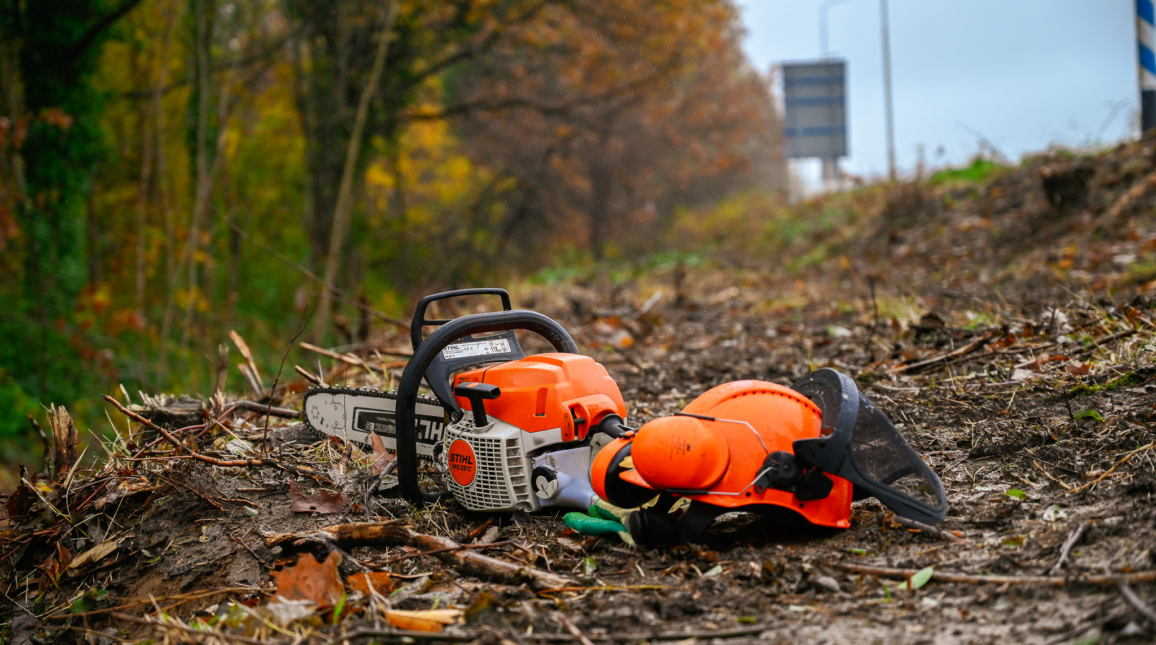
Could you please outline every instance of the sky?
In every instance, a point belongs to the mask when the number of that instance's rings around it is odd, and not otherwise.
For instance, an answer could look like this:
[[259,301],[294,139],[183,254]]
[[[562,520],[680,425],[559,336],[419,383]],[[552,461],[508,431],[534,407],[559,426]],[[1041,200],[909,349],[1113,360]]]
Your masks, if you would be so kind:
[[[1135,0],[889,0],[892,80],[897,164],[900,174],[914,173],[921,145],[928,168],[967,164],[986,140],[1011,161],[1052,146],[1081,147],[1108,144],[1137,135],[1139,118]],[[847,59],[849,154],[840,164],[845,171],[869,178],[886,177],[887,167],[879,0],[737,0],[747,32],[742,45],[753,64],[764,73],[781,63],[820,58],[820,5],[828,5],[828,39],[832,57]],[[818,183],[819,166],[816,160],[796,161],[796,170],[811,187]]]

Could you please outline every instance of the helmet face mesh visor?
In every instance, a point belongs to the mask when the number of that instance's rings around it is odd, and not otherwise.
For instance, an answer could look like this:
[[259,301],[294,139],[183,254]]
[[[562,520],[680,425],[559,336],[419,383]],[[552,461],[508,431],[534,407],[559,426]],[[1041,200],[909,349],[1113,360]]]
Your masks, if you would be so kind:
[[823,414],[823,432],[821,437],[794,441],[794,450],[797,458],[825,472],[845,478],[855,485],[855,499],[874,496],[901,517],[931,523],[941,521],[946,516],[946,497],[940,480],[907,442],[885,415],[860,393],[853,380],[839,372],[825,368],[812,373],[798,382],[794,388],[814,401]]
[[[866,482],[859,483],[890,506],[892,505],[878,493],[883,490],[906,497],[933,516],[939,508],[945,509],[945,496],[940,480],[906,441],[886,416],[865,398],[860,395],[859,413],[851,440],[851,457],[862,476],[874,486],[868,486]],[[900,509],[893,508],[898,514]]]

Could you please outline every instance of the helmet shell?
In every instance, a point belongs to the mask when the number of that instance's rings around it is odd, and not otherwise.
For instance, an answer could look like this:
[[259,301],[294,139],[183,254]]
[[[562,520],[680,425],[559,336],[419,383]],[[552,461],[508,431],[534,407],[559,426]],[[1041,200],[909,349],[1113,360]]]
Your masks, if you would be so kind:
[[[713,483],[699,487],[702,493],[678,493],[692,500],[737,510],[744,506],[769,504],[791,509],[813,524],[841,528],[849,528],[853,486],[846,479],[828,474],[834,484],[830,495],[820,500],[800,501],[793,492],[767,488],[761,492],[748,486],[760,472],[767,455],[777,451],[793,452],[793,442],[798,439],[819,437],[821,430],[821,412],[807,397],[787,387],[763,381],[745,380],[724,384],[707,391],[686,407],[683,413],[716,419],[714,421],[694,419],[715,432],[698,435],[726,446],[727,462],[724,472]],[[636,469],[620,473],[619,477],[626,482],[658,490],[680,489],[684,486],[665,486],[647,476],[666,469],[647,464],[671,457],[662,453],[663,442],[653,441],[654,450],[636,445],[631,453]],[[719,461],[717,456],[697,462],[700,468],[693,476],[697,482],[709,479]],[[657,434],[674,427],[667,419],[656,419],[638,431],[638,438],[654,428]]]

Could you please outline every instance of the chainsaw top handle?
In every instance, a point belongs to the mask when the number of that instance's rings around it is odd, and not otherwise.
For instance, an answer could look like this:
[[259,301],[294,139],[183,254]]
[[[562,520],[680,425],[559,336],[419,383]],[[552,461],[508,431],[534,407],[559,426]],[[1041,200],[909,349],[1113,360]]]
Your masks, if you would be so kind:
[[497,288],[467,288],[429,295],[423,298],[418,304],[411,322],[410,329],[412,349],[416,351],[423,341],[423,326],[438,326],[447,324],[451,320],[439,319],[428,320],[424,317],[429,305],[436,301],[460,297],[476,295],[498,295],[501,299],[504,311],[512,310],[511,298],[505,289]]
[[[553,320],[539,313],[526,310],[505,311],[467,315],[444,323],[427,338],[415,347],[415,351],[404,371],[397,392],[396,425],[396,440],[399,486],[404,497],[416,506],[435,501],[444,495],[447,491],[430,494],[423,492],[419,486],[417,471],[416,405],[419,388],[428,368],[449,345],[470,335],[521,330],[533,332],[545,338],[559,353],[578,353],[577,345],[563,327]],[[454,409],[455,422],[462,416],[455,400]]]

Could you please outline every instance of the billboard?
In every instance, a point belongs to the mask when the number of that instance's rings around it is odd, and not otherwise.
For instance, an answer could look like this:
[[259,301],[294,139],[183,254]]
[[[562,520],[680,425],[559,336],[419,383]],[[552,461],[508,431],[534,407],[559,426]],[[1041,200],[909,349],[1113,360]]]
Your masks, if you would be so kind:
[[786,63],[782,65],[785,109],[784,124],[788,158],[811,158],[836,159],[847,155],[846,98],[845,60],[830,59],[824,61],[804,63]]

